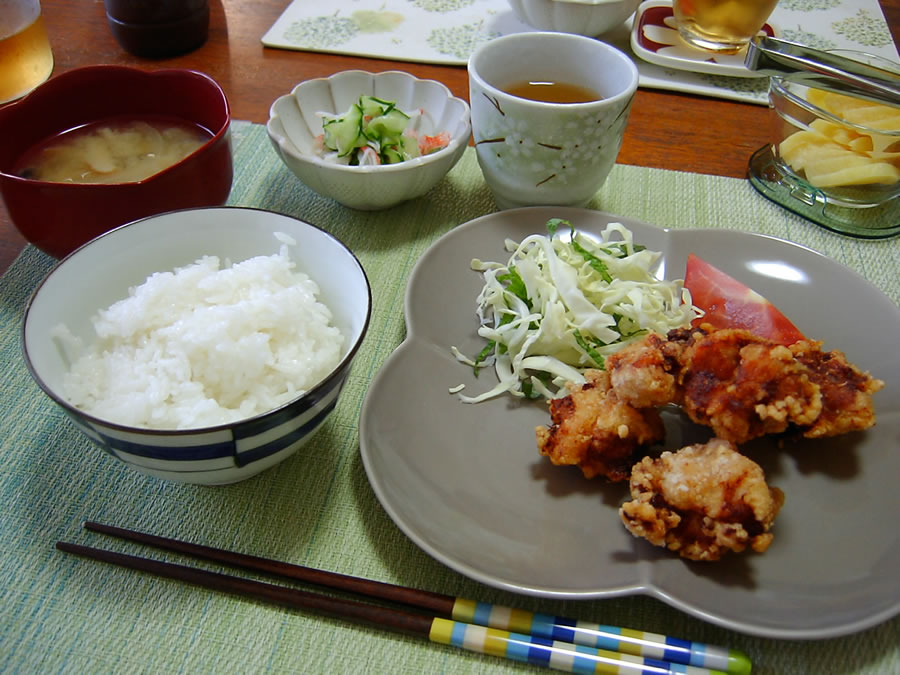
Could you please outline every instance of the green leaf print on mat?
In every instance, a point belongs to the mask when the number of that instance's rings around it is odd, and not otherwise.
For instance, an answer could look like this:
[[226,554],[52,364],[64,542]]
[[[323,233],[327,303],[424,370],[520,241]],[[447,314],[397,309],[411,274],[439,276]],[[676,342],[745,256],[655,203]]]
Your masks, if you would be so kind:
[[762,77],[754,78],[730,77],[700,73],[699,76],[709,84],[718,88],[739,93],[747,94],[758,100],[766,100],[768,91],[768,78]]
[[779,3],[779,8],[795,11],[823,11],[835,8],[841,5],[841,0],[781,0]]
[[432,31],[427,40],[428,44],[440,53],[454,56],[463,59],[467,59],[477,45],[494,37],[499,37],[499,33],[488,34],[484,29],[483,22],[479,22],[443,29],[439,29]]
[[292,23],[284,34],[284,38],[294,44],[308,48],[328,48],[347,42],[361,33],[376,33],[391,32],[404,22],[404,16],[396,12],[382,11],[359,10],[354,12],[350,18],[338,17],[337,14],[314,17]]
[[474,0],[411,0],[411,4],[419,8],[429,12],[439,12],[444,13],[457,11],[474,3]]
[[862,45],[872,47],[883,47],[892,43],[891,35],[886,24],[862,8],[855,17],[832,23],[832,27],[836,33]]
[[372,33],[391,32],[401,24],[404,20],[404,16],[395,12],[383,11],[359,10],[352,13],[352,19],[357,25],[361,32]]
[[331,15],[329,16],[319,16],[292,23],[290,27],[284,32],[284,38],[294,44],[311,48],[326,48],[341,44],[348,41],[357,35],[360,31],[359,25],[351,19]]
[[812,48],[822,50],[836,49],[839,44],[823,36],[799,30],[783,30],[780,36],[784,39],[793,42],[799,43]]

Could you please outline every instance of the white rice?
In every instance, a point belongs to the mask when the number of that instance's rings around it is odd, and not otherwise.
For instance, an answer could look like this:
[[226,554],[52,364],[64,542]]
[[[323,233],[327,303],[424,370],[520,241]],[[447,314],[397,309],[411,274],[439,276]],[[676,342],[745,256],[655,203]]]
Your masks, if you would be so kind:
[[203,257],[190,266],[151,275],[143,284],[129,290],[129,296],[92,317],[98,340],[78,357],[64,381],[64,395],[75,406],[102,419],[132,426],[165,429],[185,429],[216,425],[254,416],[290,401],[323,379],[340,361],[344,339],[339,330],[331,324],[331,311],[317,299],[319,286],[305,274],[295,270],[285,245],[278,254],[253,258],[233,265],[222,265],[216,256]]

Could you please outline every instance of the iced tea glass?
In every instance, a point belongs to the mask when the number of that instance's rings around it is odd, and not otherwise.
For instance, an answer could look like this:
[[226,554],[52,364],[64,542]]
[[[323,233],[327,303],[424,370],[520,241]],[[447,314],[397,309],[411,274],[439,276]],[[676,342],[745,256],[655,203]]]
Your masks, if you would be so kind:
[[673,11],[676,24],[680,35],[689,45],[701,49],[722,53],[735,53],[747,45],[751,38],[757,34],[766,22],[777,4],[777,0],[673,0]]
[[48,79],[53,67],[53,56],[42,14],[39,0],[0,0],[0,104],[20,98]]

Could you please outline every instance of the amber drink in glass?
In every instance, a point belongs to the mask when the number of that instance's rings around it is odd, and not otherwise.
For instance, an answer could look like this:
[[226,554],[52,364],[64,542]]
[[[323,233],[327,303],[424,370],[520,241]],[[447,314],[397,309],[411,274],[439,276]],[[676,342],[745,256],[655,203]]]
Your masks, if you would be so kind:
[[757,34],[764,25],[777,4],[777,0],[673,0],[673,11],[677,27],[682,38],[690,45],[697,48],[722,53],[735,53],[747,45],[750,39]]
[[20,98],[48,79],[53,67],[53,57],[46,29],[44,23],[39,0],[0,0],[0,104]]

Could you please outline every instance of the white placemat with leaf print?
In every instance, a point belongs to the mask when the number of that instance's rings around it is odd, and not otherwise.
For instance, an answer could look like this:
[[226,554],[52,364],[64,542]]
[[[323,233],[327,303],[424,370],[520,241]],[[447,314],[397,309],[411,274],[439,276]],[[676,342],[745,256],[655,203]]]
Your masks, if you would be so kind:
[[[402,61],[464,66],[478,43],[503,35],[536,30],[515,16],[506,0],[333,0],[327,4],[300,0],[294,0],[261,39],[267,47],[344,54]],[[877,0],[781,0],[770,18],[779,36],[820,49],[854,49],[897,61],[898,53]],[[649,63],[634,55],[629,44],[632,25],[631,20],[599,38],[633,55],[640,71],[640,86],[673,90],[763,104],[767,103],[767,79],[734,77],[692,72]]]

